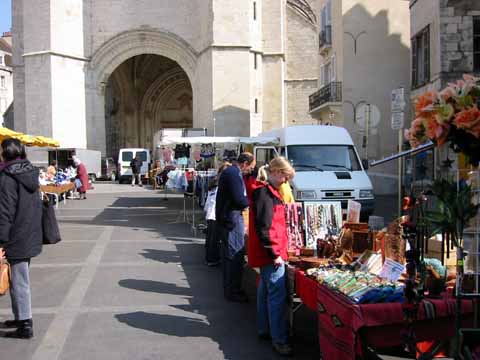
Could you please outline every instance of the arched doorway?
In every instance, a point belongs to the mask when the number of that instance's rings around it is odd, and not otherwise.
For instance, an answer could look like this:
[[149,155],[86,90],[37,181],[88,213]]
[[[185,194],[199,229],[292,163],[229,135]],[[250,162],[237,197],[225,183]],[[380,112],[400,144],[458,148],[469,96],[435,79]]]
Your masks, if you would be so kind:
[[[103,44],[93,55],[86,71],[86,94],[87,140],[88,148],[99,150],[105,155],[117,157],[116,149],[122,146],[148,146],[153,149],[155,130],[159,127],[185,127],[204,125],[196,120],[199,112],[199,82],[197,76],[197,52],[182,38],[172,33],[155,29],[137,29],[118,34]],[[138,83],[138,75],[139,71],[145,77],[153,73],[152,78],[145,79]],[[173,117],[181,121],[172,121]],[[180,112],[183,116],[177,116]],[[136,75],[131,73],[136,71]]]
[[120,148],[129,147],[139,147],[153,150],[159,137],[159,131],[163,128],[181,128],[193,126],[192,87],[188,76],[178,63],[166,57],[152,54],[141,54],[128,59],[118,66],[107,80],[105,91],[105,115],[106,155],[110,157],[116,157]]

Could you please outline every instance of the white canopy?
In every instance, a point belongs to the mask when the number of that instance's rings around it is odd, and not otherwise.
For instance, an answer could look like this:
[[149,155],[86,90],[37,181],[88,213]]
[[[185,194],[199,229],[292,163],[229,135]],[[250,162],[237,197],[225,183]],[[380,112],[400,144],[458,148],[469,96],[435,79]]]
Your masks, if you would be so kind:
[[187,144],[199,144],[222,143],[232,143],[255,144],[271,144],[269,143],[277,144],[279,141],[279,139],[275,137],[216,137],[202,136],[200,137],[167,137],[163,139],[160,143],[160,145]]

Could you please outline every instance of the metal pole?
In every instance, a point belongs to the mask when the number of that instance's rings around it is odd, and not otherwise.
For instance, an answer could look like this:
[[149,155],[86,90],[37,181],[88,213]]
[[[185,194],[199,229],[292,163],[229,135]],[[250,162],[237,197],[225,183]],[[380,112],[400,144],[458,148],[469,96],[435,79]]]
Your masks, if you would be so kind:
[[365,129],[366,127],[365,132],[365,158],[368,162],[369,155],[368,157],[368,148],[369,136],[370,116],[371,115],[370,104],[367,104],[365,108],[365,124],[366,122]]

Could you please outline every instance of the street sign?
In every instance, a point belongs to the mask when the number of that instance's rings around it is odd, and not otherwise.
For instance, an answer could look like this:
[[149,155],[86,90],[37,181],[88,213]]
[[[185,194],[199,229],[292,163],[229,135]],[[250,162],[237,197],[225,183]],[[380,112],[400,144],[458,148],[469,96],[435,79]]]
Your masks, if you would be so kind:
[[370,132],[379,125],[381,115],[378,107],[372,104],[363,104],[359,106],[359,107],[356,113],[356,122],[362,132],[364,130],[367,128],[367,124],[368,114],[370,117],[368,127]]
[[404,88],[402,87],[392,90],[391,97],[391,112],[403,112],[405,108],[406,103],[405,102],[405,97]]
[[392,115],[391,122],[391,126],[393,130],[399,130],[403,129],[404,125],[404,112],[393,112]]

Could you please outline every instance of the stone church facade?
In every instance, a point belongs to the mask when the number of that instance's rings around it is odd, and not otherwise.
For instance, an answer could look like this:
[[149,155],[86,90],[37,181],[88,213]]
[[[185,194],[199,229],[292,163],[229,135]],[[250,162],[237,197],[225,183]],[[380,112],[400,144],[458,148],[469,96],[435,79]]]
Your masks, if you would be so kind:
[[314,0],[177,0],[14,0],[13,7],[15,130],[51,136],[59,140],[64,147],[77,147],[101,150],[103,154],[114,156],[119,147],[155,147],[160,129],[171,127],[206,127],[210,135],[255,135],[264,130],[293,124],[314,122],[309,114],[308,96],[317,89],[318,63],[318,11]]

